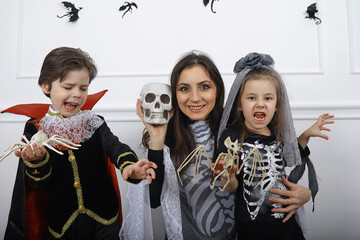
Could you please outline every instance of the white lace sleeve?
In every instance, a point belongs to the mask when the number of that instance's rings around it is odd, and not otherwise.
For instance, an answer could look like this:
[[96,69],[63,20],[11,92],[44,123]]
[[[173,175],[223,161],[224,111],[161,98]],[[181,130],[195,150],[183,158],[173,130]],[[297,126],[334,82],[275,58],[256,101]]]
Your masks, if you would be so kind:
[[166,231],[168,240],[183,240],[182,229],[181,208],[179,188],[177,176],[173,163],[170,157],[170,150],[166,145],[164,148],[164,164],[165,168],[164,175],[164,181],[162,189],[161,199],[161,205],[163,213]]
[[[119,235],[121,240],[132,240],[153,239],[153,235],[149,191],[149,186],[146,179],[136,185],[130,184],[128,186],[127,198],[129,201],[129,211],[122,224],[122,227]],[[174,166],[170,157],[169,147],[164,146],[164,164],[165,168],[164,173],[164,180],[161,197],[161,205],[163,213],[167,237],[168,240],[183,240],[182,229],[181,210],[179,190],[177,176]]]
[[153,238],[152,222],[151,213],[149,191],[149,186],[147,180],[144,180],[137,185],[129,184],[128,187],[127,199],[129,200],[129,211],[122,224],[119,236],[121,240],[152,240]]

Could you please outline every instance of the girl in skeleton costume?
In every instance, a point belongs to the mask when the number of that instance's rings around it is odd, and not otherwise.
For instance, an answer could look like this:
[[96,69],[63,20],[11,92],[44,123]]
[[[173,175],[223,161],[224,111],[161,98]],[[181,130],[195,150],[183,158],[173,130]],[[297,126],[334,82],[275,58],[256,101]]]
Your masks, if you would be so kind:
[[[142,119],[146,128],[142,143],[148,148],[148,159],[157,163],[156,178],[150,185],[150,197],[146,189],[147,184],[131,185],[129,190],[130,198],[130,212],[125,220],[122,231],[123,239],[152,239],[152,229],[150,212],[146,205],[150,202],[152,209],[161,205],[166,229],[167,239],[229,239],[234,238],[234,194],[209,188],[213,178],[209,164],[204,153],[201,157],[198,178],[194,177],[195,162],[191,162],[181,173],[181,184],[177,177],[176,170],[187,156],[191,152],[197,147],[203,145],[211,160],[215,150],[217,133],[223,108],[224,94],[224,85],[220,73],[211,59],[203,53],[191,52],[182,57],[173,69],[171,76],[171,85],[173,109],[174,113],[168,124],[160,125],[150,125],[144,121],[144,115],[139,99],[137,103],[137,113]],[[303,204],[309,200],[301,197],[308,194],[308,190],[300,186],[294,191],[302,198],[292,197],[291,200]],[[215,186],[220,187],[220,181]]]
[[[231,147],[239,156],[238,165],[229,170],[230,176],[221,175],[221,182],[227,191],[236,193],[235,209],[236,223],[236,229],[239,239],[304,239],[303,232],[295,220],[295,215],[287,215],[277,210],[286,203],[280,201],[276,203],[268,201],[279,196],[269,191],[273,188],[286,190],[285,179],[285,166],[292,166],[299,165],[291,175],[291,180],[297,182],[301,176],[302,163],[309,165],[310,183],[314,183],[315,189],[311,188],[314,199],[317,189],[315,173],[309,158],[310,152],[306,146],[310,137],[317,136],[327,139],[328,137],[319,131],[324,130],[331,130],[322,126],[334,122],[326,120],[334,116],[327,114],[321,115],[316,123],[309,128],[297,139],[295,134],[285,86],[279,74],[272,68],[274,61],[269,55],[250,53],[236,63],[234,70],[238,74],[229,93],[229,97],[226,103],[219,130],[218,152],[222,153],[219,157],[219,164],[225,166],[224,157]],[[219,175],[220,170],[214,172]]]
[[[25,166],[25,174],[26,180],[32,187],[43,189],[47,199],[46,219],[51,239],[118,239],[119,224],[117,220],[121,220],[121,207],[119,207],[119,199],[107,173],[107,164],[105,156],[120,170],[124,179],[135,183],[142,179],[150,181],[154,176],[154,171],[151,167],[157,168],[155,164],[150,162],[146,159],[137,160],[135,153],[125,144],[121,143],[112,133],[103,118],[88,110],[82,111],[81,109],[87,98],[89,84],[96,75],[97,69],[91,58],[84,52],[79,49],[61,47],[53,50],[46,56],[40,74],[39,83],[45,95],[51,99],[51,105],[46,115],[41,118],[28,120],[23,134],[29,139],[40,130],[44,132],[48,138],[56,134],[74,143],[82,145],[75,149],[70,149],[50,142],[50,144],[61,152],[47,151],[43,146],[39,146],[35,143],[21,151],[15,151],[15,155],[21,158]],[[10,218],[7,239],[21,239],[12,235],[19,232]],[[28,225],[38,226],[36,222],[29,222]],[[26,239],[31,239],[35,236],[26,236]],[[35,239],[48,239],[39,237]],[[36,199],[40,196],[32,196]]]

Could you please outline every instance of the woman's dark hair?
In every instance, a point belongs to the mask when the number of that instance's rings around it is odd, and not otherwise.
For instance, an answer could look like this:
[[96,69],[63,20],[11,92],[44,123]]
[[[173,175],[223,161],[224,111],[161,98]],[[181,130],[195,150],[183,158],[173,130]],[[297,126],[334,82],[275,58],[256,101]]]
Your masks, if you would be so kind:
[[[97,73],[97,69],[95,64],[92,58],[85,52],[77,48],[63,47],[58,48],[54,49],[45,57],[41,70],[38,82],[39,85],[48,84],[50,92],[52,83],[53,82],[60,78],[60,83],[66,75],[66,74],[73,70],[79,70],[85,68],[88,70],[90,79],[89,80],[89,84],[94,79]],[[49,94],[44,94],[48,97],[50,97]]]
[[[203,53],[196,51],[192,51],[182,56],[172,70],[170,82],[172,95],[172,103],[174,110],[174,116],[169,120],[165,142],[165,143],[170,149],[171,156],[174,161],[175,166],[178,166],[195,147],[195,141],[189,124],[192,122],[179,108],[177,100],[176,90],[180,75],[184,69],[188,69],[197,66],[202,66],[209,75],[211,80],[213,81],[216,87],[216,100],[214,108],[209,115],[207,119],[212,133],[216,141],[217,137],[217,133],[223,110],[224,98],[224,85],[223,80],[218,69],[210,57]],[[146,131],[143,136],[143,146],[148,147],[149,136]]]

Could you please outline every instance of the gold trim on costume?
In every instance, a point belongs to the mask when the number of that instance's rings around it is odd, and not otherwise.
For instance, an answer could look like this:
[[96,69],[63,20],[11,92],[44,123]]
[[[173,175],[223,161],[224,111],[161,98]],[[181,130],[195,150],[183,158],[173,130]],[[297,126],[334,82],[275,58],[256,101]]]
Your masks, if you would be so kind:
[[71,162],[72,167],[74,176],[74,183],[79,183],[80,186],[78,188],[74,188],[76,189],[77,198],[78,200],[78,204],[79,208],[80,206],[84,207],[84,203],[83,199],[81,183],[79,175],[78,168],[75,155],[74,154],[72,150],[68,150],[69,158],[71,157],[75,160]]
[[[59,113],[61,112],[55,113],[51,111],[50,112],[50,108],[47,113],[52,116],[56,116],[63,119],[67,119],[69,117],[64,117]],[[81,113],[81,109],[79,109],[73,116],[79,113],[80,111]]]
[[[133,156],[137,159],[136,155],[134,153],[130,152],[126,152],[120,155],[119,156],[117,160],[117,163],[118,165],[121,158],[131,154],[131,155],[135,155]],[[123,163],[122,165],[124,165]]]
[[39,163],[35,164],[30,161],[24,160],[23,161],[26,166],[30,168],[37,168],[41,167],[47,163],[49,159],[50,156],[48,152],[46,152],[45,159],[43,160]]
[[26,175],[32,179],[37,182],[40,181],[41,181],[47,178],[51,175],[52,171],[52,169],[51,167],[49,173],[40,178],[39,177],[35,177],[29,174],[27,170],[26,171]]
[[[72,150],[68,150],[69,158],[73,159],[73,161],[69,161],[71,164],[73,170],[74,178],[74,187],[76,190],[77,197],[78,203],[78,209],[74,211],[72,215],[70,217],[66,222],[62,228],[61,233],[58,233],[49,227],[49,230],[53,237],[57,238],[61,238],[70,227],[73,222],[75,221],[79,214],[85,214],[92,218],[96,221],[104,225],[108,225],[112,224],[116,221],[118,217],[118,213],[112,218],[108,220],[105,219],[99,216],[99,215],[88,209],[86,207],[84,204],[84,199],[82,193],[82,188],[77,165],[76,158]],[[132,164],[134,163],[130,162],[128,162]]]
[[[53,230],[49,227],[49,230],[52,235],[56,238],[61,238],[69,228],[71,225],[76,219],[79,214],[81,214],[78,210],[76,210],[67,221],[62,228],[62,229],[61,233],[58,233]],[[118,217],[118,213],[112,218],[108,220],[105,219],[101,217],[95,213],[88,209],[86,209],[82,214],[86,214],[92,218],[96,221],[104,225],[108,225],[112,224],[116,221]]]
[[119,168],[119,169],[122,175],[123,170],[126,166],[136,164],[133,162],[129,161],[125,161]]

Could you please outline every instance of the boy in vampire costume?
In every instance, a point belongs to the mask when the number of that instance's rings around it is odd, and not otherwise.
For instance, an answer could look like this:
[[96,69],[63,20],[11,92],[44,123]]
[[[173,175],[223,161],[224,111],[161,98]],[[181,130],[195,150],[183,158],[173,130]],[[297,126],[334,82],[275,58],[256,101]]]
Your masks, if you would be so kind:
[[[47,225],[46,216],[46,207],[47,197],[42,189],[34,188],[29,184],[25,177],[25,168],[24,163],[20,158],[18,167],[13,193],[7,226],[4,239],[6,240],[23,239],[51,239]],[[49,108],[50,104],[20,104],[4,110],[0,113],[13,113],[30,117],[29,121],[41,118],[45,115]],[[122,223],[122,218],[120,192],[118,187],[118,183],[114,167],[106,156],[104,159],[106,163],[109,176],[116,192],[119,202],[119,212],[117,221],[118,221],[119,229]],[[88,96],[87,101],[81,110],[87,110],[92,109],[97,102],[108,90],[104,90],[102,91]]]

